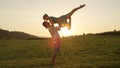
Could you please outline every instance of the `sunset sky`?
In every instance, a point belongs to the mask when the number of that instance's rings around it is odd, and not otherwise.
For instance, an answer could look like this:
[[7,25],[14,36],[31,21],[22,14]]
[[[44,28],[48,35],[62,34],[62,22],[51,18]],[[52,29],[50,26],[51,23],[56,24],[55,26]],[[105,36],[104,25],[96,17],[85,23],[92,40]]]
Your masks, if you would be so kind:
[[61,36],[78,35],[85,33],[98,33],[107,31],[111,31],[115,29],[118,30],[120,30],[120,0],[0,0],[0,28],[7,30],[14,31],[19,31],[42,37],[50,37],[50,35],[47,29],[42,26],[43,20],[42,16],[46,13],[50,16],[58,17],[65,14],[69,12],[73,9],[81,5],[81,4],[85,4],[87,5],[83,8],[75,12],[72,16],[72,26],[70,31],[64,30],[63,29],[59,32]]

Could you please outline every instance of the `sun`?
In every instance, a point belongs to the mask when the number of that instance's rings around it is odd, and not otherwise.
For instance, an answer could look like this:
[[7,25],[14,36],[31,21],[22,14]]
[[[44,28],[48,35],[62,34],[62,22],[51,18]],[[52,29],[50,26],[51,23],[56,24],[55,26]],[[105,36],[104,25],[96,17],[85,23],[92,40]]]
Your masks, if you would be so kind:
[[63,29],[62,27],[60,31],[63,36],[70,36],[72,32],[70,29],[69,31],[67,27],[64,27]]
[[[59,32],[62,38],[63,35],[63,37],[66,36],[71,36],[73,32],[74,31],[70,29],[69,31],[67,27],[62,27],[60,31]],[[55,28],[56,27],[60,26],[58,24],[54,24]]]

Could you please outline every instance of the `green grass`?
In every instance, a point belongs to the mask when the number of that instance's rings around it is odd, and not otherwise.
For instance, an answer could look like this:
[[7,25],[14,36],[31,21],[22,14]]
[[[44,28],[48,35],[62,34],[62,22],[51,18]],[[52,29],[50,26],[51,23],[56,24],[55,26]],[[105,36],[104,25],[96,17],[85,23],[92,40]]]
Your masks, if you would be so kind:
[[[62,38],[62,41],[60,53],[57,56],[55,67],[54,65],[53,68],[120,68],[120,36],[75,36],[77,37]],[[48,40],[0,40],[0,68],[50,68],[50,62],[53,52],[53,48],[51,48],[48,44]]]

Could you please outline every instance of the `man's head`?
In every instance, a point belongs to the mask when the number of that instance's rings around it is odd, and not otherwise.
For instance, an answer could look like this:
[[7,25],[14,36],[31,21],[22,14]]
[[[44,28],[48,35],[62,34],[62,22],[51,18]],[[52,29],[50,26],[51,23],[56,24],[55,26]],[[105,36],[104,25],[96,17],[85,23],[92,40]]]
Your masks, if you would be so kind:
[[47,28],[50,27],[50,23],[45,21],[44,20],[43,25],[46,29]]
[[43,17],[44,20],[48,20],[49,16],[46,14],[44,14]]

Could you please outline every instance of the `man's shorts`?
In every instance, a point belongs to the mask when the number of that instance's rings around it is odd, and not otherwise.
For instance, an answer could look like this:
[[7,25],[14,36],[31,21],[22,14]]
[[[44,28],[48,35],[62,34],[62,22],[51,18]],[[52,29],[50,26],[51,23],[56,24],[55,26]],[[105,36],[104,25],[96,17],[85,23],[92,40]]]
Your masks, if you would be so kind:
[[55,49],[55,53],[58,53],[60,49],[61,42],[60,38],[57,38],[53,41],[57,42],[54,44]]

